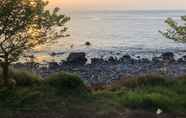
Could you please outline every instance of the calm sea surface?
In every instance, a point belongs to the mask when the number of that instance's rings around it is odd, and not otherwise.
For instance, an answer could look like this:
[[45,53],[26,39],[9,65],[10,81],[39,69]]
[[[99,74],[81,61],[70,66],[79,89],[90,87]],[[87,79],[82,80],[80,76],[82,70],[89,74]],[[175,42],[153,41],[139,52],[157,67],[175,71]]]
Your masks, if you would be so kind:
[[[71,17],[71,21],[68,24],[70,37],[63,39],[59,40],[57,43],[47,47],[38,52],[38,55],[46,56],[52,52],[60,52],[58,53],[64,52],[64,55],[59,55],[52,59],[60,59],[67,54],[72,51],[83,51],[87,53],[89,57],[105,57],[109,55],[122,55],[128,53],[134,55],[140,55],[140,54],[144,55],[155,54],[166,51],[170,51],[182,53],[186,50],[186,44],[183,44],[168,40],[161,36],[161,34],[157,31],[161,30],[165,30],[168,26],[164,22],[167,17],[170,17],[180,22],[180,16],[186,15],[186,11],[92,11],[90,12],[71,12],[67,14]],[[88,47],[84,45],[88,40],[92,45]]]

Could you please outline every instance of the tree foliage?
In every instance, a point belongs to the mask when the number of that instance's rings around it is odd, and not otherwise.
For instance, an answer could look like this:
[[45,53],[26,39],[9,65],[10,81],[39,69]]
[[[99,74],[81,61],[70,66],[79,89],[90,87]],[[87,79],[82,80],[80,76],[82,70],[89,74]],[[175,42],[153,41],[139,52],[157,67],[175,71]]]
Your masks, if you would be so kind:
[[[67,29],[65,26],[65,24],[70,18],[66,16],[59,13],[60,8],[56,8],[53,10],[47,10],[45,6],[49,3],[43,0],[0,0],[0,60],[2,68],[7,71],[8,65],[19,60],[22,56],[32,50],[39,45],[45,44],[57,39],[57,38],[64,37]],[[7,78],[7,72],[4,73],[5,78]]]
[[171,28],[167,29],[167,30],[166,32],[162,32],[160,31],[161,34],[164,34],[162,35],[169,39],[173,39],[172,40],[184,43],[186,42],[186,16],[182,16],[181,19],[183,22],[183,23],[184,24],[180,25],[175,21],[173,19],[169,18],[165,21],[166,23]]

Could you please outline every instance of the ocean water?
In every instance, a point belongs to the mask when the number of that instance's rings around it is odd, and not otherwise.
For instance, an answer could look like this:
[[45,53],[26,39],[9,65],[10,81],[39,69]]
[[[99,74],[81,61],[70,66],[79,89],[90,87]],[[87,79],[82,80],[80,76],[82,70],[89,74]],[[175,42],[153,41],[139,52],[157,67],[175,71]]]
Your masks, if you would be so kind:
[[[69,28],[68,34],[72,36],[58,40],[57,43],[51,45],[46,48],[42,48],[37,54],[44,57],[53,52],[61,53],[55,57],[52,57],[52,59],[59,60],[68,55],[68,53],[76,51],[83,51],[87,53],[88,57],[107,57],[110,55],[117,55],[121,56],[125,54],[137,55],[141,55],[145,56],[154,55],[167,51],[177,52],[177,53],[181,54],[185,53],[186,48],[186,44],[183,44],[166,39],[159,33],[159,30],[163,31],[169,27],[163,22],[167,19],[166,18],[170,17],[181,23],[180,16],[186,15],[186,11],[88,11],[84,12],[71,12],[66,14],[71,17],[71,21],[67,25]],[[85,43],[87,41],[91,43],[91,46],[86,46]],[[39,58],[42,59],[47,59],[45,58]]]

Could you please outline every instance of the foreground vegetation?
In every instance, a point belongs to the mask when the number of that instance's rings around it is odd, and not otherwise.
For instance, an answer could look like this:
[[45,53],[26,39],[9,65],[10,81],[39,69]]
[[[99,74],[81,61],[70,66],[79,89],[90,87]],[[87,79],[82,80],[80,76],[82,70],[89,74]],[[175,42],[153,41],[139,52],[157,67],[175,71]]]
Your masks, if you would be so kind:
[[[93,87],[88,87],[81,81],[79,77],[75,75],[62,72],[54,74],[44,80],[30,72],[20,71],[11,71],[11,75],[14,79],[16,83],[13,88],[7,88],[1,87],[0,92],[0,115],[4,118],[16,118],[21,116],[22,118],[27,117],[32,118],[52,118],[50,117],[81,118],[87,117],[93,118],[97,117],[104,118],[115,118],[124,117],[126,112],[131,111],[141,111],[139,112],[145,111],[151,113],[152,115],[156,115],[156,110],[161,109],[165,113],[171,113],[181,114],[186,112],[186,81],[185,77],[178,78],[175,80],[168,80],[165,76],[149,75],[138,77],[128,77],[114,82],[110,85],[98,88],[97,87],[97,91],[92,90]],[[45,116],[46,112],[48,114]]]

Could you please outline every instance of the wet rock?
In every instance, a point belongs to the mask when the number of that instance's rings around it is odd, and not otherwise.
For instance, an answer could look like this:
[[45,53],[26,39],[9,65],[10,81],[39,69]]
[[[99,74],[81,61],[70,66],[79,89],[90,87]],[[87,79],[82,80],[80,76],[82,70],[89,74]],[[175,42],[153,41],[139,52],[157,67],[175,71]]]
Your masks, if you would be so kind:
[[179,63],[184,63],[185,62],[183,58],[180,58],[176,61]]
[[85,65],[87,61],[86,54],[83,52],[76,52],[78,53],[74,52],[76,53],[70,53],[70,54],[67,59],[66,64],[80,65]]
[[175,53],[170,52],[166,52],[162,54],[161,57],[163,61],[168,62],[174,62],[175,61],[174,54]]
[[111,58],[110,56],[108,60],[109,64],[116,64],[118,62],[117,58],[115,58],[111,56]]
[[100,58],[92,58],[91,61],[92,66],[93,65],[102,64],[106,64],[106,61],[104,59]]
[[141,57],[139,56],[135,57],[138,59],[141,59]]
[[122,53],[118,52],[117,51],[116,55],[120,55]]
[[91,46],[91,44],[88,40],[87,42],[85,42],[86,47],[87,46]]
[[161,57],[153,57],[152,60],[153,63],[160,63],[162,61]]
[[142,58],[141,60],[140,58],[140,63],[150,63],[150,60],[146,58]]
[[130,55],[125,55],[118,60],[122,63],[132,63],[134,61],[131,57]]
[[185,62],[186,60],[186,55],[185,55],[182,57]]
[[186,63],[186,55],[184,55],[184,56],[178,59],[177,62],[180,63]]

